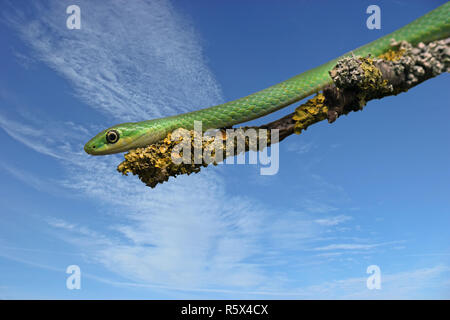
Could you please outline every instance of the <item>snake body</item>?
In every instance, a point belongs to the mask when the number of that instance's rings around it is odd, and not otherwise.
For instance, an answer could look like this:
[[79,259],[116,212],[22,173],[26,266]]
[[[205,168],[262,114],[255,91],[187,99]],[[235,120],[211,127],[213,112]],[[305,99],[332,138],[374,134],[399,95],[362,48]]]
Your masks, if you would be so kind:
[[334,67],[339,59],[352,54],[360,56],[378,56],[386,52],[390,49],[391,38],[397,41],[406,41],[416,46],[420,41],[426,43],[445,38],[450,37],[450,1],[399,29],[389,34],[326,63],[268,88],[245,97],[233,101],[196,111],[168,117],[131,123],[123,123],[104,130],[98,134],[87,143],[84,148],[87,153],[94,155],[102,155],[122,152],[139,147],[143,147],[161,140],[170,132],[178,128],[193,129],[195,121],[201,121],[203,130],[228,127],[258,118],[278,110],[319,91],[332,82],[328,72]]

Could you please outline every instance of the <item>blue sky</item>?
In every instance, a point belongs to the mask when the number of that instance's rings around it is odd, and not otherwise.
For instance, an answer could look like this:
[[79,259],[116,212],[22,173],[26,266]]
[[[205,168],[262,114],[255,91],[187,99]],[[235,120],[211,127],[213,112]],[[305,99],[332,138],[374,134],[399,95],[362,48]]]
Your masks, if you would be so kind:
[[[144,186],[135,176],[124,177],[115,171],[122,155],[93,157],[83,153],[83,144],[99,131],[119,122],[144,120],[189,111],[242,97],[318,65],[392,31],[444,3],[440,1],[283,1],[142,1],[63,1],[2,1],[0,37],[0,138],[3,146],[0,161],[0,298],[79,299],[121,299],[248,298],[255,299],[450,298],[449,184],[448,75],[441,75],[401,95],[370,102],[364,111],[344,116],[332,124],[318,123],[299,136],[291,136],[280,144],[280,171],[274,176],[260,176],[258,165],[224,165],[205,169],[199,174],[174,179],[152,190]],[[65,8],[73,3],[81,7],[82,30],[67,30]],[[371,3],[381,6],[381,30],[367,30],[365,10]],[[81,268],[81,290],[67,290],[65,268],[75,264]],[[383,282],[381,290],[366,289],[367,266],[379,265]],[[292,106],[252,123],[265,123],[293,111]]]

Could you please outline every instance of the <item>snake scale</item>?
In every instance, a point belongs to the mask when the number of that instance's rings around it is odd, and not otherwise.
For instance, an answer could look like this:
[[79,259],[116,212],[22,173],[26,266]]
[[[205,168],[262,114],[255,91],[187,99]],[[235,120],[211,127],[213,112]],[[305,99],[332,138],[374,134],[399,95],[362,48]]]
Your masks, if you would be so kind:
[[406,41],[416,46],[420,41],[425,43],[446,38],[450,36],[450,1],[399,29],[389,34],[313,69],[300,74],[282,82],[260,91],[239,99],[211,107],[195,111],[173,116],[138,122],[118,124],[99,133],[88,142],[84,148],[87,153],[93,155],[103,155],[123,152],[155,143],[165,138],[168,133],[178,128],[193,129],[194,121],[201,121],[203,130],[209,129],[229,127],[261,117],[287,106],[319,91],[332,82],[329,72],[335,65],[339,59],[352,54],[360,56],[378,56],[386,52],[390,49],[391,38],[397,41]]

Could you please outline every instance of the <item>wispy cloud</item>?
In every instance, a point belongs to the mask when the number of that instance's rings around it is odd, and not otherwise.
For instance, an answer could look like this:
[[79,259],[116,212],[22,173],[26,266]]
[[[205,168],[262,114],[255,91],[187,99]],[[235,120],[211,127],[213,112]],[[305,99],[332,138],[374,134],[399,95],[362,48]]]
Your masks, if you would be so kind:
[[[63,240],[81,248],[88,253],[90,258],[123,277],[141,283],[189,287],[257,287],[271,283],[264,265],[254,260],[265,255],[266,249],[272,255],[278,247],[298,245],[302,240],[321,231],[308,215],[287,215],[281,216],[245,197],[232,197],[224,191],[224,178],[208,168],[198,175],[177,178],[176,183],[167,183],[151,191],[133,177],[125,178],[116,173],[115,168],[119,160],[118,156],[96,158],[85,155],[78,140],[64,134],[63,128],[59,124],[45,125],[51,131],[39,129],[39,121],[25,124],[1,115],[0,125],[9,135],[35,151],[56,158],[68,173],[57,182],[77,194],[82,194],[96,202],[113,221],[100,231],[66,220],[51,218],[46,220]],[[21,36],[34,50],[36,57],[54,69],[74,86],[76,94],[91,106],[123,121],[160,116],[214,104],[221,100],[219,87],[204,63],[198,37],[189,25],[177,15],[167,1],[136,1],[130,2],[118,1],[104,7],[100,2],[80,2],[83,19],[82,31],[67,30],[59,21],[57,12],[63,12],[64,2],[54,1],[46,9],[36,5],[36,17],[26,19],[19,14],[7,21],[19,31]],[[79,124],[71,123],[70,126],[80,128]],[[81,126],[83,132],[90,131]]]
[[373,243],[368,243],[364,244],[360,243],[348,243],[330,244],[330,245],[313,248],[312,250],[317,251],[321,251],[342,250],[369,250],[377,247],[395,244],[397,244],[403,241],[391,241],[393,242]]
[[290,141],[286,148],[287,148],[287,151],[296,153],[301,155],[309,152],[315,147],[316,147],[313,142],[297,141]]
[[348,221],[352,219],[352,217],[345,215],[336,215],[338,216],[333,216],[325,218],[320,219],[316,219],[315,222],[321,225],[330,226],[335,226],[344,222]]
[[[56,153],[49,145],[51,142],[50,136],[41,129],[36,128],[26,124],[17,122],[7,118],[0,114],[0,126],[13,138],[22,143],[28,147],[40,153],[57,158],[62,159],[61,155]],[[42,137],[47,137],[47,141],[46,139]]]
[[33,48],[39,58],[64,77],[74,86],[77,95],[89,105],[123,121],[135,121],[170,115],[221,102],[221,92],[212,74],[204,63],[202,48],[198,37],[189,22],[178,15],[169,2],[164,0],[144,1],[130,1],[118,0],[105,5],[101,2],[93,1],[77,1],[81,9],[82,25],[81,30],[68,30],[65,24],[65,9],[72,2],[64,1],[51,1],[45,5],[34,2],[28,5],[33,7],[34,16],[26,16],[21,11],[13,15],[5,15],[5,20],[18,31],[22,39]]
[[342,280],[334,282],[329,289],[333,293],[333,286],[339,286],[342,290],[339,298],[333,294],[334,298],[355,299],[419,299],[424,298],[423,292],[429,292],[429,298],[434,299],[445,299],[449,297],[450,288],[450,284],[443,281],[449,278],[450,272],[450,268],[445,265],[437,265],[432,267],[415,269],[394,273],[389,273],[383,274],[383,268],[381,277],[382,285],[381,290],[368,290],[363,287],[359,283],[365,284],[367,278]]
[[[234,290],[219,288],[180,287],[138,282],[113,280],[94,274],[83,272],[84,277],[115,287],[124,288],[164,290],[204,293],[211,297],[211,294],[231,294],[236,298],[257,297],[261,298],[308,299],[422,299],[424,290],[429,293],[429,298],[436,299],[448,299],[450,290],[450,284],[448,280],[450,273],[450,267],[442,264],[430,267],[411,269],[400,272],[386,272],[382,269],[380,290],[370,290],[366,288],[367,274],[356,277],[330,281],[325,281],[320,284],[280,290],[273,288],[265,288],[258,290],[252,290],[244,289]],[[64,270],[45,264],[36,263],[26,258],[19,258],[0,252],[0,257],[22,263],[27,265],[61,274]],[[0,286],[0,297],[7,298],[11,295],[8,287]]]
[[[238,288],[254,288],[248,293],[265,292],[276,295],[274,288],[289,284],[282,272],[277,272],[277,278],[270,273],[270,263],[292,266],[288,258],[292,253],[301,251],[314,257],[320,251],[357,249],[362,251],[383,245],[343,243],[317,247],[310,244],[327,230],[350,220],[348,215],[331,216],[340,208],[322,202],[323,193],[312,194],[314,198],[299,205],[299,210],[280,213],[279,209],[266,207],[251,198],[233,196],[226,192],[224,178],[212,168],[207,168],[200,174],[183,177],[150,190],[133,177],[124,178],[115,171],[120,156],[90,157],[82,152],[82,141],[67,134],[67,126],[88,136],[94,133],[78,123],[52,123],[43,130],[37,119],[20,121],[0,114],[0,126],[12,137],[35,151],[53,158],[66,170],[66,176],[58,178],[57,185],[93,201],[100,208],[95,215],[108,217],[111,222],[98,230],[88,225],[72,222],[70,218],[47,217],[47,223],[61,239],[83,250],[91,261],[95,261],[128,281],[111,283],[141,286],[225,292]],[[120,121],[149,119],[208,106],[222,101],[220,89],[204,61],[199,38],[188,22],[180,17],[167,1],[115,1],[104,6],[103,2],[79,1],[83,22],[81,30],[67,30],[60,16],[68,2],[54,1],[44,8],[36,4],[33,17],[25,17],[20,13],[8,17],[9,24],[14,27],[40,60],[52,68],[72,85],[76,96],[93,108]],[[341,187],[329,184],[321,176],[313,175],[315,180],[328,196],[331,190],[343,199],[345,194]],[[307,288],[291,292],[296,296],[309,296],[320,293],[322,289]],[[10,172],[19,179],[23,177],[18,170]]]
[[0,161],[0,167],[2,170],[23,183],[30,186],[35,189],[39,191],[46,191],[48,192],[55,193],[59,190],[53,186],[53,182],[44,180],[39,177],[35,175],[18,168],[14,166],[8,165]]

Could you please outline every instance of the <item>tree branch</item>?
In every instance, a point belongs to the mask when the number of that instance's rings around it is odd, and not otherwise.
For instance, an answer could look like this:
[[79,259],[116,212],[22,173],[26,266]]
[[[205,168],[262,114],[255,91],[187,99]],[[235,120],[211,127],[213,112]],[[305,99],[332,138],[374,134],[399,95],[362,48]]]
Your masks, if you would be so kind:
[[[329,73],[334,83],[326,87],[323,91],[296,108],[295,112],[287,115],[280,119],[258,127],[244,127],[235,132],[235,136],[229,137],[226,129],[220,129],[215,136],[208,136],[200,141],[196,140],[193,130],[184,133],[191,137],[189,141],[184,141],[189,147],[200,146],[203,152],[199,158],[191,154],[188,163],[174,163],[173,152],[183,143],[183,139],[174,139],[172,132],[162,141],[146,147],[133,150],[124,155],[125,159],[116,169],[124,175],[131,173],[135,174],[148,186],[153,187],[168,180],[170,176],[195,173],[199,172],[202,166],[206,166],[211,163],[217,165],[217,156],[221,159],[251,150],[258,151],[272,143],[277,143],[293,133],[299,134],[313,124],[326,119],[331,123],[341,116],[350,112],[362,110],[368,101],[404,92],[417,85],[444,72],[450,72],[450,38],[444,40],[436,41],[427,44],[419,43],[415,48],[406,42],[392,42],[392,49],[378,58],[368,57],[350,57],[339,60],[337,64]],[[246,134],[249,129],[253,129],[257,132],[258,138],[268,143],[254,144]],[[241,148],[235,143],[227,149],[226,141],[230,138],[245,141],[245,145]],[[273,128],[279,131],[279,138],[272,142],[270,132]],[[210,156],[205,158],[205,154]]]

